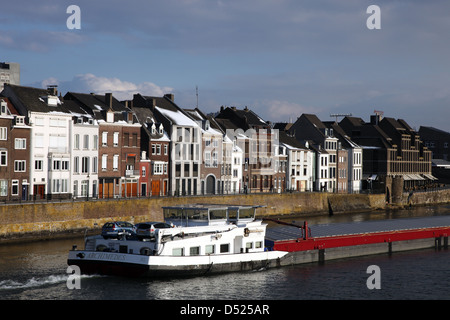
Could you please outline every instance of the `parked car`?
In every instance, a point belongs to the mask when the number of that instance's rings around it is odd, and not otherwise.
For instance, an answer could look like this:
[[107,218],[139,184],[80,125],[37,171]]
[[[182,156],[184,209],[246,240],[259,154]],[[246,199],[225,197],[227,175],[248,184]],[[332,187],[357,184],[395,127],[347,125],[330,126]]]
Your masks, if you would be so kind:
[[140,223],[136,224],[136,232],[137,236],[139,239],[148,238],[154,238],[155,236],[155,230],[157,229],[168,228],[172,228],[173,226],[174,225],[163,222],[142,222],[144,223]]
[[128,222],[120,221],[115,221],[113,222],[108,222],[103,225],[102,230],[102,235],[105,239],[112,238],[119,238],[120,236],[126,234],[127,238],[135,236],[136,231],[136,227],[132,224]]

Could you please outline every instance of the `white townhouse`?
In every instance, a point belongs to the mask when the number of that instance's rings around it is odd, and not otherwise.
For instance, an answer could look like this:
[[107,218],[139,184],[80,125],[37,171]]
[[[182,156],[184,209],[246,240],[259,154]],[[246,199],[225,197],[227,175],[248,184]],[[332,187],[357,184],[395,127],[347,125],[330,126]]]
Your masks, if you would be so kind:
[[174,195],[199,195],[201,192],[202,139],[202,128],[183,110],[174,103],[174,98],[172,94],[167,94],[162,97],[145,97],[148,101],[149,106],[152,110],[157,121],[163,124],[165,130],[169,135],[171,141],[169,163],[169,194]]
[[90,115],[86,114],[77,114],[74,118],[71,124],[71,130],[70,139],[72,164],[71,168],[72,180],[72,193],[74,198],[89,198],[98,196],[98,174],[99,162],[98,158],[99,150],[99,129],[97,120]]
[[26,117],[31,128],[30,155],[29,167],[30,175],[30,187],[29,194],[36,199],[51,198],[71,198],[71,164],[70,131],[72,120],[72,113],[65,107],[63,102],[57,95],[57,91],[55,87],[50,87],[46,90],[42,89],[12,85],[6,85],[3,94],[9,98],[20,114]]
[[309,149],[309,143],[307,142],[303,143],[299,141],[285,132],[280,132],[280,148],[284,149],[283,153],[287,154],[287,166],[286,173],[287,189],[290,190],[303,192],[305,191],[313,191],[313,170],[314,152]]
[[[200,170],[201,172],[201,194],[222,194],[228,187],[224,180],[225,166],[223,154],[224,149],[223,144],[223,138],[224,134],[219,125],[215,121],[213,117],[206,116],[197,108],[193,109],[183,109],[193,120],[195,120],[201,129],[202,143],[202,161]],[[228,165],[227,170],[231,169]]]

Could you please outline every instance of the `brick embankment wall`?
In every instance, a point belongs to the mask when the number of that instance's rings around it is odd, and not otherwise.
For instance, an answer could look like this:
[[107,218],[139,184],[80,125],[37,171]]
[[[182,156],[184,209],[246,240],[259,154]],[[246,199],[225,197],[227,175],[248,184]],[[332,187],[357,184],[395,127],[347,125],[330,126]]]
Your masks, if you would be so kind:
[[0,205],[0,240],[44,238],[58,236],[66,236],[72,233],[82,233],[86,230],[91,231],[99,229],[105,222],[113,220],[123,220],[135,223],[146,221],[162,221],[163,217],[161,207],[175,205],[199,203],[207,203],[259,205],[266,206],[257,211],[258,216],[324,214],[357,211],[366,211],[385,208],[385,195],[356,195],[320,193],[284,193],[282,194],[256,194],[221,196],[178,197],[110,200],[100,200],[77,202],[45,203]]
[[450,203],[450,189],[437,189],[432,191],[424,192],[417,192],[403,193],[402,198],[401,204],[405,206],[428,205],[439,204],[443,204]]

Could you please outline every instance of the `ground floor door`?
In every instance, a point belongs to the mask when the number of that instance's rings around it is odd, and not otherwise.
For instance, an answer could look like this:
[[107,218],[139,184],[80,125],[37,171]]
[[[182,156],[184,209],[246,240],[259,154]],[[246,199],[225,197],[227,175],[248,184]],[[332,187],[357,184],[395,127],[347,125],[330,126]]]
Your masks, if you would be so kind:
[[211,175],[207,177],[206,182],[206,194],[215,194],[215,180],[216,180],[214,176]]
[[160,181],[158,180],[153,180],[152,183],[152,196],[156,196],[160,195],[161,188],[160,185]]
[[33,190],[35,192],[33,192],[35,199],[36,200],[45,199],[45,185],[41,185],[42,184],[38,185],[34,185]]

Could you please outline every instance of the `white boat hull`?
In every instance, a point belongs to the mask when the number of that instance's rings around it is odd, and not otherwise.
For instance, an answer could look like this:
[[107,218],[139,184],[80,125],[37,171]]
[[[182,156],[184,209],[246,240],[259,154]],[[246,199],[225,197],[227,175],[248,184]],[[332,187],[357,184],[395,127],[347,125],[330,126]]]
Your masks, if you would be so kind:
[[69,252],[68,265],[76,265],[80,267],[82,273],[89,274],[105,274],[129,276],[137,277],[142,276],[183,276],[216,273],[257,270],[264,268],[270,268],[280,266],[280,259],[288,253],[281,251],[271,251],[231,254],[210,255],[196,256],[151,256],[121,253],[73,250]]

